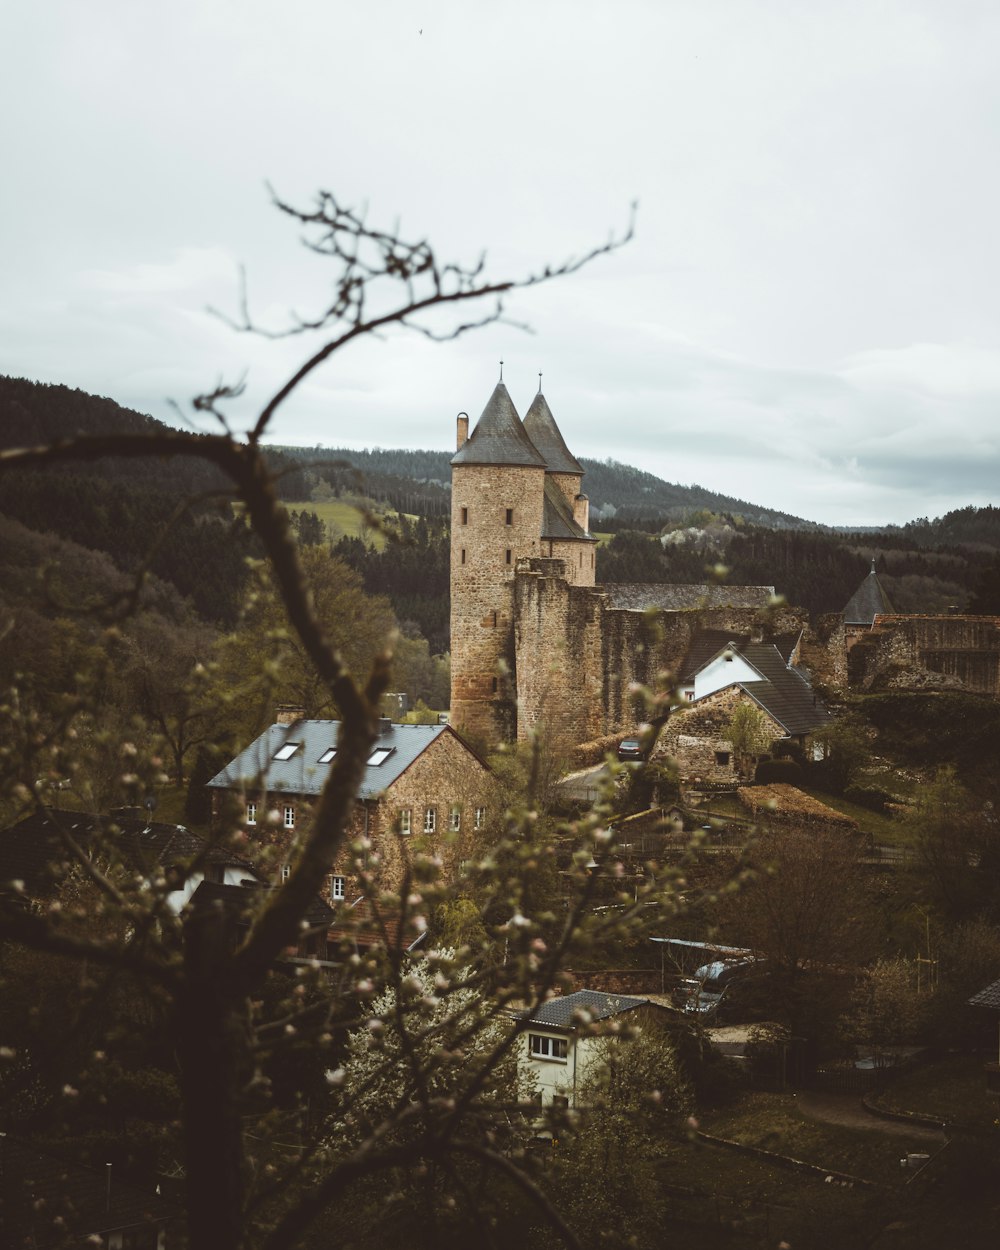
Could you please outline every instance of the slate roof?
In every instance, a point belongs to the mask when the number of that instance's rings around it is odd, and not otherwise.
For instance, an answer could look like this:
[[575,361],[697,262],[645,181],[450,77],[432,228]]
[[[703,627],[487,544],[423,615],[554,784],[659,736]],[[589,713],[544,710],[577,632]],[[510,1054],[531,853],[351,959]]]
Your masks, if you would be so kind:
[[[318,762],[328,749],[336,747],[341,722],[329,720],[301,720],[292,725],[278,724],[272,725],[207,783],[211,788],[263,790],[273,794],[318,795],[325,784],[330,765]],[[381,765],[369,763],[358,793],[362,799],[373,798],[390,787],[428,747],[445,732],[457,736],[449,726],[406,725],[392,724],[377,739],[372,752],[387,748],[391,752]],[[300,744],[292,756],[284,761],[273,759],[276,753],[284,744]]]
[[587,1011],[593,1020],[602,1020],[648,1004],[650,999],[590,990],[582,990],[548,1000],[533,1013],[526,1011],[521,1013],[522,1022],[555,1029],[571,1030],[577,1027],[573,1018],[575,1013],[582,1010]]
[[502,465],[546,467],[546,462],[527,434],[505,386],[499,382],[470,436],[451,459],[451,465]]
[[524,417],[523,426],[533,444],[545,460],[548,472],[583,475],[584,469],[568,449],[543,394],[539,390]]
[[51,887],[63,874],[62,867],[73,861],[60,833],[62,829],[83,849],[98,842],[136,870],[147,873],[155,867],[169,867],[189,863],[199,857],[208,863],[252,869],[248,860],[193,833],[183,826],[150,821],[143,809],[122,809],[105,816],[69,811],[31,814],[0,834],[0,885],[15,880],[23,881],[26,894],[31,897]]
[[688,584],[602,583],[598,588],[608,596],[609,608],[641,611],[651,608],[678,610],[731,606],[736,607],[766,607],[774,596],[774,586],[735,586],[723,584]]
[[997,980],[968,999],[969,1005],[978,1006],[1000,1011],[1000,980]]
[[563,493],[550,477],[546,476],[544,483],[543,506],[543,517],[541,535],[542,539],[570,539],[597,543],[595,539],[578,525]]
[[797,667],[789,667],[775,644],[749,643],[738,647],[739,654],[761,674],[762,680],[738,683],[791,735],[803,734],[831,723],[835,718],[815,694],[804,673]]
[[147,1193],[119,1180],[112,1169],[109,1200],[107,1173],[47,1155],[7,1134],[0,1138],[0,1228],[5,1246],[28,1246],[35,1250],[81,1244],[86,1237],[129,1228],[152,1226],[180,1217],[181,1210],[154,1193]]
[[858,624],[871,625],[876,615],[894,612],[894,610],[887,595],[878,578],[873,560],[870,572],[849,600],[843,611],[846,624]]

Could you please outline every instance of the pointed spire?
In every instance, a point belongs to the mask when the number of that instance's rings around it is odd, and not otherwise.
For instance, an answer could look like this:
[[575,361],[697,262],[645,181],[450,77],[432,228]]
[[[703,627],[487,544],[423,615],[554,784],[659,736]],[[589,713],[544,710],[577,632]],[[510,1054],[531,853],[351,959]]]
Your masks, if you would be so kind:
[[515,408],[504,383],[499,381],[472,433],[452,459],[452,465],[475,464],[499,464],[519,466],[545,467],[546,461],[533,444]]
[[877,574],[875,560],[873,556],[870,571],[844,608],[845,624],[871,625],[876,615],[890,613],[894,610]]
[[532,441],[544,458],[549,472],[573,474],[582,476],[584,472],[583,468],[568,449],[540,388],[524,418],[524,427]]

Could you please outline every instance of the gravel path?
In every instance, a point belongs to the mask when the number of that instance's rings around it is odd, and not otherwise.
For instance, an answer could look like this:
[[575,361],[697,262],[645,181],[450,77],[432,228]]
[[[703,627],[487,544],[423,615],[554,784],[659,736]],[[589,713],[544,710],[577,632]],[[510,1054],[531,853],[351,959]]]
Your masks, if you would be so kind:
[[910,1138],[943,1143],[947,1138],[942,1130],[916,1123],[912,1124],[880,1117],[869,1111],[857,1096],[846,1094],[825,1094],[802,1090],[796,1098],[800,1113],[808,1119],[879,1132],[883,1134],[905,1136]]

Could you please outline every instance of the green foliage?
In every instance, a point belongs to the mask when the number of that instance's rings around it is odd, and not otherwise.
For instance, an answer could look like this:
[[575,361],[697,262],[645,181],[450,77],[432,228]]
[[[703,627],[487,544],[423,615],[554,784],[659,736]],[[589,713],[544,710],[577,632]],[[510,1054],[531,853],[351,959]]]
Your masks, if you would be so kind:
[[1000,704],[986,696],[951,692],[893,692],[865,697],[862,704],[865,717],[877,728],[880,748],[907,762],[922,765],[953,765],[964,782],[984,794],[995,788],[992,763],[1000,754]]
[[801,786],[804,780],[804,772],[799,763],[791,759],[773,759],[761,761],[757,766],[755,773],[755,781],[759,784],[783,783],[795,786]]

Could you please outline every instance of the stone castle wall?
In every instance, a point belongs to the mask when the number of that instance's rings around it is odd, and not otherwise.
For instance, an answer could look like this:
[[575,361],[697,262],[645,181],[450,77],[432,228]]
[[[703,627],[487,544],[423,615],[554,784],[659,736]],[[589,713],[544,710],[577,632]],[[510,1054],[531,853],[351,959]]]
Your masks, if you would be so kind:
[[1000,618],[979,616],[884,616],[877,617],[872,630],[851,649],[849,659],[851,685],[866,690],[893,688],[932,688],[961,689],[1000,697]]

